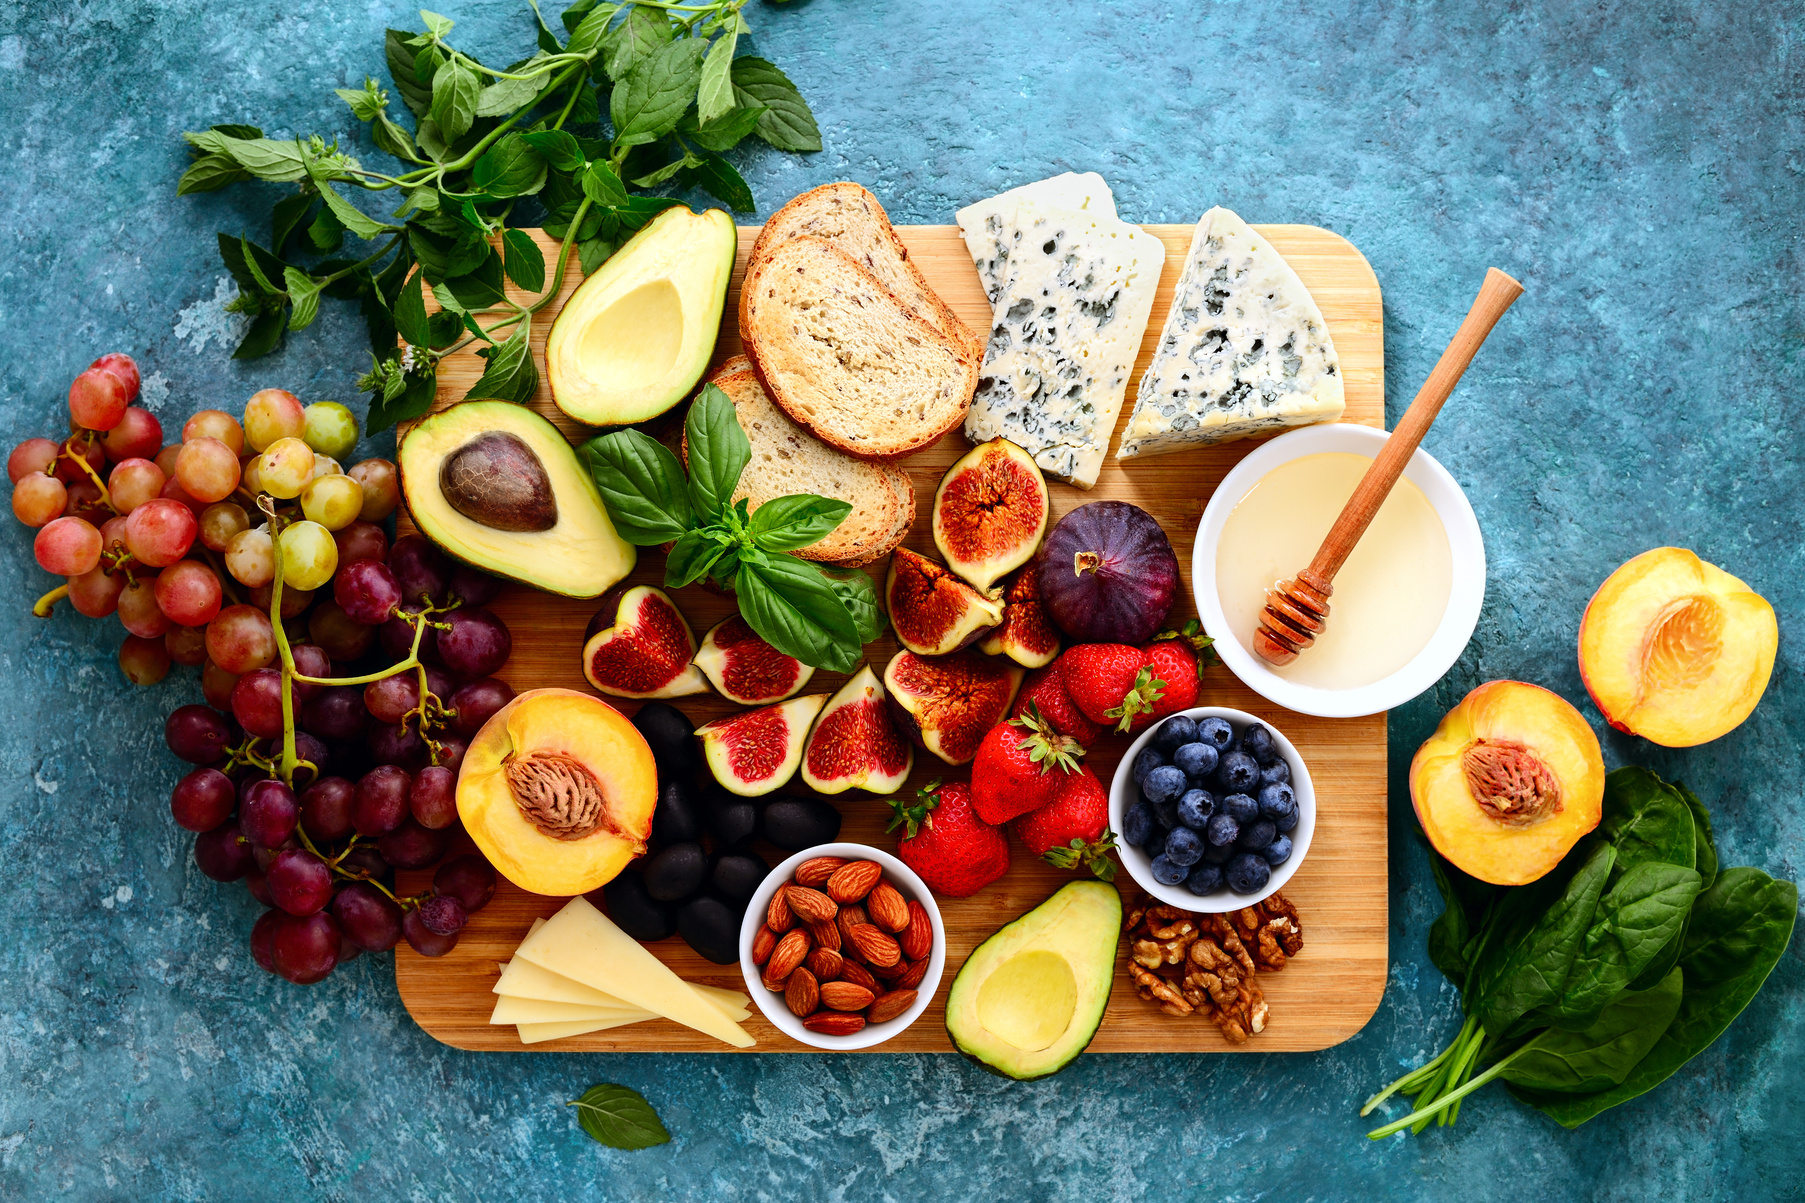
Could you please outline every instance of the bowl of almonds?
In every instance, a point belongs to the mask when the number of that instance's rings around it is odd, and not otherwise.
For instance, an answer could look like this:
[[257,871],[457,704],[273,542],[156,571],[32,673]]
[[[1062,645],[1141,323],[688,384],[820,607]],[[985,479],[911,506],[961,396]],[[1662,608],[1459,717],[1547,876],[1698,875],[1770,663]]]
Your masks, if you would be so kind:
[[892,854],[858,843],[830,843],[798,852],[771,871],[749,902],[741,932],[741,965],[748,990],[765,1016],[784,1033],[805,1044],[830,1051],[874,1047],[905,1029],[924,1011],[938,988],[946,956],[940,912],[923,880]]

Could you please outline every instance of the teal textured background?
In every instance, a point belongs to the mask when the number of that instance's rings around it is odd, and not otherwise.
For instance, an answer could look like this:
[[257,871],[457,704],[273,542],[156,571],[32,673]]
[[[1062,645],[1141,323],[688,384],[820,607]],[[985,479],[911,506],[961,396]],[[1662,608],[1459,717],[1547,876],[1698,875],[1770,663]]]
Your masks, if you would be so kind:
[[[1399,776],[1444,709],[1480,680],[1516,676],[1561,691],[1600,726],[1609,763],[1643,763],[1694,786],[1712,809],[1724,858],[1797,879],[1801,860],[1801,474],[1805,181],[1805,6],[1632,0],[1511,6],[1472,0],[1301,5],[842,0],[753,3],[754,48],[797,80],[823,126],[822,153],[734,152],[765,213],[812,184],[849,177],[872,187],[898,222],[948,222],[958,204],[1065,169],[1102,171],[1129,220],[1183,222],[1220,202],[1252,221],[1316,223],[1346,235],[1371,261],[1385,290],[1388,413],[1396,420],[1493,263],[1527,283],[1426,444],[1466,487],[1485,530],[1491,566],[1486,611],[1462,662],[1434,691],[1392,715],[1392,972],[1382,1009],[1349,1043],[1314,1055],[1090,1056],[1045,1082],[1011,1085],[945,1057],[472,1055],[436,1045],[399,1006],[388,957],[365,957],[311,990],[257,972],[244,942],[256,903],[199,875],[164,803],[179,766],[161,747],[160,716],[199,692],[188,671],[144,692],[119,680],[116,623],[26,614],[45,582],[17,525],[0,560],[0,852],[0,1197],[21,1199],[996,1198],[1798,1199],[1805,1170],[1805,956],[1796,940],[1762,994],[1721,1042],[1658,1090],[1570,1134],[1491,1091],[1469,1099],[1456,1128],[1369,1145],[1359,1099],[1444,1043],[1458,1023],[1455,994],[1425,959],[1422,936],[1438,908]],[[264,230],[268,185],[178,201],[182,129],[253,120],[272,132],[360,133],[330,89],[381,74],[380,30],[418,20],[406,5],[378,0],[281,8],[224,0],[16,0],[0,13],[0,442],[62,431],[68,379],[100,351],[130,350],[163,422],[273,386],[347,402],[365,361],[361,326],[342,304],[268,360],[229,361],[213,232]],[[1697,750],[1667,752],[1603,730],[1580,685],[1572,649],[1585,599],[1621,560],[1666,542],[1689,547],[1751,582],[1779,611],[1782,649],[1765,702],[1740,730]],[[604,1079],[636,1086],[659,1107],[675,1143],[632,1155],[593,1146],[562,1103]],[[503,62],[532,44],[524,6],[453,4],[461,46]]]

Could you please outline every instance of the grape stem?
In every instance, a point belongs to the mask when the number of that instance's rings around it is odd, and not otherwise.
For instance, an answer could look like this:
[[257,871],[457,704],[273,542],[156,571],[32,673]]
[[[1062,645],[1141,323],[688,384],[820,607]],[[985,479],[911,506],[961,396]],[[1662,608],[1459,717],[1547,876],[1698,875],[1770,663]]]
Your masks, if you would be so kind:
[[[120,513],[111,499],[109,491],[104,481],[83,455],[72,454],[66,447],[58,453],[58,460],[68,458],[83,470],[99,490],[99,502],[115,515]],[[92,431],[88,431],[84,446],[91,447],[94,440]],[[54,464],[46,470],[47,474],[53,474]]]
[[69,595],[69,584],[65,583],[48,592],[38,599],[31,609],[34,616],[47,619],[52,617],[54,604]]

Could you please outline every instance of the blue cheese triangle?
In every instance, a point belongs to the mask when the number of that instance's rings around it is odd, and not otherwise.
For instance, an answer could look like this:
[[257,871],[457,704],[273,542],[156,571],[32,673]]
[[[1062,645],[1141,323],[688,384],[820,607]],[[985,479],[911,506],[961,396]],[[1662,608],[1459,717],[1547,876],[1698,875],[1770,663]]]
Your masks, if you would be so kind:
[[960,209],[955,215],[960,232],[977,269],[987,297],[994,305],[1007,279],[1008,231],[1019,203],[1028,200],[1045,207],[1079,211],[1112,219],[1117,217],[1112,193],[1104,180],[1097,172],[1066,173],[1010,190]]
[[1332,339],[1318,306],[1294,271],[1272,247],[1233,212],[1217,206],[1206,213],[1197,226],[1153,360],[1141,380],[1134,409],[1115,458],[1162,454],[1266,433],[1278,428],[1338,420],[1344,409],[1343,381]]
[[995,304],[986,354],[964,429],[974,444],[1001,436],[1025,448],[1044,472],[1086,489],[1095,485],[1148,321],[1164,258],[1164,244],[1140,228],[1100,214],[1046,207],[1024,200],[1006,228],[1008,276]]

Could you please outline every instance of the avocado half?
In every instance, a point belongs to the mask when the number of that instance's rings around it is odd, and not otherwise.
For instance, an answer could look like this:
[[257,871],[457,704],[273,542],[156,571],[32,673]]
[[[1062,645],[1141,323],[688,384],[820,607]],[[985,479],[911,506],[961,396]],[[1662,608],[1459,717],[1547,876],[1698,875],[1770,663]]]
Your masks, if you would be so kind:
[[949,991],[945,1025],[956,1048],[975,1063],[1017,1081],[1044,1077],[1062,1069],[1088,1047],[1102,1019],[1112,984],[1122,916],[1121,899],[1114,886],[1090,879],[1068,883],[1046,901],[995,933],[969,955]]
[[503,401],[466,401],[422,418],[400,441],[397,456],[403,498],[417,528],[448,554],[490,573],[567,597],[598,597],[631,572],[637,551],[616,533],[595,484],[567,440],[549,421],[527,408]]
[[546,342],[547,379],[556,405],[573,419],[596,426],[638,423],[661,414],[689,395],[705,371],[716,342],[737,247],[737,231],[728,213],[714,208],[699,214],[679,205],[659,213],[577,288],[558,314]]

